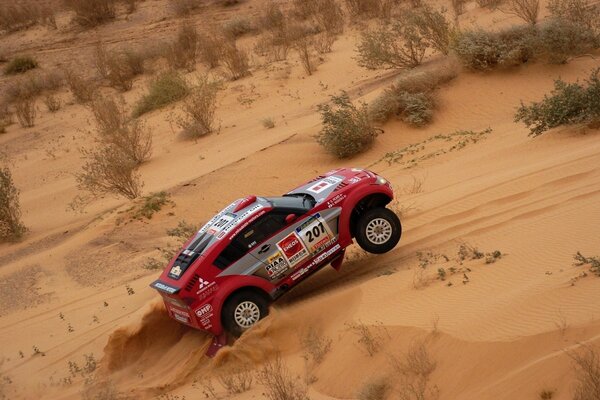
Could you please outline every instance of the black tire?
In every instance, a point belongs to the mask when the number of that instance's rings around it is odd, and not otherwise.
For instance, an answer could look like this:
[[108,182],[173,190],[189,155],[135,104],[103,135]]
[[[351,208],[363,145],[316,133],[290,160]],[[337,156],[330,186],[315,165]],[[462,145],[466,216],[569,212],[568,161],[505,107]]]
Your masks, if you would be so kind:
[[357,242],[361,248],[370,253],[379,254],[385,253],[393,249],[399,241],[402,233],[402,228],[400,220],[395,213],[388,209],[383,207],[378,207],[368,210],[362,214],[357,222],[355,236]]
[[[267,316],[269,311],[269,301],[265,296],[250,290],[244,290],[235,293],[226,300],[222,310],[222,322],[225,330],[237,338],[245,331],[252,327],[261,319]],[[244,309],[249,311],[248,318],[238,314],[236,319],[236,312],[243,313]],[[246,318],[248,324],[240,323]],[[255,316],[255,311],[259,312],[257,318]],[[241,310],[237,308],[241,306]]]

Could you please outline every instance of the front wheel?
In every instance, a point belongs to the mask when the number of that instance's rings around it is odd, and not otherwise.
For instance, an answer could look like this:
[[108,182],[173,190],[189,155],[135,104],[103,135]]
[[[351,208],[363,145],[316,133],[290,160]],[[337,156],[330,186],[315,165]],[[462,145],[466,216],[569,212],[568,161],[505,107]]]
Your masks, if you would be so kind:
[[401,222],[395,213],[386,208],[381,207],[371,209],[367,211],[359,218],[356,229],[355,237],[357,242],[361,248],[370,253],[379,254],[385,253],[391,250],[396,246],[400,239],[402,231]]
[[234,294],[227,300],[223,306],[222,317],[222,321],[225,328],[232,336],[239,337],[245,331],[252,327],[261,319],[268,315],[268,308],[269,304],[267,299],[263,296],[252,291],[248,291],[244,290]]

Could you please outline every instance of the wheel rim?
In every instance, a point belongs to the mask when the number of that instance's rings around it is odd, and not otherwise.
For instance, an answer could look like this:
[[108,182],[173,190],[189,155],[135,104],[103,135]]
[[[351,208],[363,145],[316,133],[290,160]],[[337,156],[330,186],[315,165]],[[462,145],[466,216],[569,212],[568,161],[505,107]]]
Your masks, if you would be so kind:
[[382,218],[375,218],[368,223],[366,229],[366,236],[369,241],[374,244],[378,245],[386,243],[390,239],[392,235],[392,227],[390,223],[386,219]]
[[253,302],[249,301],[244,301],[237,306],[234,311],[234,317],[235,321],[240,327],[244,328],[248,328],[256,323],[260,318],[260,310],[257,304]]

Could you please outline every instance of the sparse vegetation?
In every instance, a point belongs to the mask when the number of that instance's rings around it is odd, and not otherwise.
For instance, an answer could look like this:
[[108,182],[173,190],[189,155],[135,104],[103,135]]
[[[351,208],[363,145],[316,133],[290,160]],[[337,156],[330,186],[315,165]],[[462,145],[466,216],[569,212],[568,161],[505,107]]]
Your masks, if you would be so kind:
[[65,4],[69,9],[75,13],[74,21],[84,27],[93,27],[114,19],[116,15],[116,10],[117,0],[65,0]]
[[251,389],[253,378],[253,374],[251,368],[248,366],[243,366],[238,368],[233,368],[218,375],[218,379],[221,384],[227,391],[231,395],[243,393]]
[[539,55],[550,63],[557,64],[563,64],[568,62],[570,58],[581,55],[599,46],[599,41],[594,32],[585,26],[565,20],[559,19],[552,19],[540,25],[536,50]]
[[589,31],[591,31],[598,35],[600,34],[600,7],[592,1],[588,0],[550,0],[547,5],[548,10],[553,18],[571,22],[572,24],[584,27]]
[[49,111],[53,113],[58,111],[61,107],[61,103],[60,99],[53,94],[47,94],[44,98],[44,103]]
[[178,125],[183,129],[184,136],[191,138],[199,138],[215,131],[215,117],[217,93],[220,88],[219,82],[209,80],[208,76],[204,75],[198,77],[196,84],[190,90],[189,94],[184,101],[183,108],[185,115],[177,121]]
[[399,383],[399,397],[404,400],[432,400],[438,398],[439,391],[436,385],[430,385],[430,376],[436,367],[436,362],[432,359],[424,342],[422,341],[415,341],[409,348],[404,356],[401,360],[392,356],[390,360],[392,367],[397,374]]
[[33,127],[35,122],[36,113],[35,100],[33,97],[24,97],[15,101],[15,112],[18,120],[21,126],[25,128]]
[[188,22],[184,22],[179,28],[175,41],[170,44],[167,60],[171,67],[177,69],[185,69],[190,72],[194,70],[198,54],[198,49],[200,42],[200,36],[197,31],[195,26]]
[[137,117],[148,112],[161,108],[169,104],[182,99],[189,94],[189,85],[182,76],[175,72],[164,72],[157,76],[150,84],[148,89],[148,93],[143,96],[137,103],[133,112],[133,116]]
[[227,71],[229,79],[233,81],[240,79],[250,74],[248,60],[248,56],[245,50],[238,48],[235,42],[224,43],[222,49],[222,54],[221,58],[223,65]]
[[576,383],[573,400],[594,400],[600,398],[600,356],[596,349],[584,345],[579,352],[571,352],[569,355],[573,361],[575,369]]
[[153,215],[162,209],[162,207],[169,203],[173,203],[170,199],[170,195],[164,191],[159,192],[155,192],[143,197],[139,205],[137,206],[133,215],[133,218],[138,219],[146,218],[147,219],[151,219]]
[[358,338],[358,342],[366,351],[369,356],[374,356],[381,348],[384,338],[385,328],[381,324],[369,326],[360,321],[357,323],[350,323],[346,324],[349,330],[353,332]]
[[376,380],[371,381],[367,381],[361,388],[357,396],[359,400],[385,400],[386,396],[390,389],[390,384],[387,379],[381,378]]
[[311,360],[313,364],[320,364],[331,348],[332,340],[316,330],[314,327],[308,327],[301,337],[301,344],[307,359]]
[[550,400],[554,397],[555,391],[551,389],[545,389],[539,392],[539,399],[542,400]]
[[9,104],[25,98],[34,98],[45,92],[49,92],[57,90],[63,83],[63,78],[62,74],[56,71],[41,72],[33,71],[14,78],[4,87],[4,108]]
[[4,2],[0,6],[0,28],[9,32],[25,29],[37,23],[56,29],[56,23],[54,15],[54,11],[50,5],[35,1],[20,1],[18,2]]
[[508,0],[508,8],[504,11],[516,16],[520,18],[527,23],[533,26],[536,25],[538,18],[540,5],[538,0]]
[[585,257],[582,253],[578,251],[574,256],[574,266],[580,266],[589,265],[589,271],[595,275],[600,277],[600,257]]
[[87,78],[75,70],[71,69],[66,71],[65,76],[67,84],[75,99],[79,103],[85,104],[93,100],[94,97],[97,92],[98,87],[95,81],[91,78]]
[[546,95],[542,101],[527,105],[521,104],[515,115],[515,122],[522,121],[530,130],[530,135],[537,136],[556,126],[578,124],[586,124],[597,127],[600,122],[600,79],[599,75],[600,69],[595,69],[583,85],[579,83],[566,83],[559,79],[555,81],[555,87],[550,96]]
[[275,123],[273,119],[271,117],[267,117],[262,119],[261,120],[261,124],[267,129],[271,129],[275,127]]
[[222,59],[221,44],[221,40],[217,34],[211,33],[199,33],[198,43],[199,41],[198,54],[199,60],[204,64],[210,68],[215,68],[220,65]]
[[333,105],[325,104],[318,105],[318,109],[321,114],[322,124],[322,128],[317,137],[318,143],[322,145],[326,151],[339,158],[346,158],[360,153],[368,149],[372,144],[378,133],[371,123],[367,104],[363,104],[359,107],[353,105],[347,93],[343,92],[339,95],[330,97]]
[[22,57],[17,57],[11,60],[7,64],[4,69],[4,73],[7,75],[21,74],[32,69],[37,68],[38,62],[33,58],[29,56],[20,56]]
[[21,221],[21,212],[19,200],[19,191],[14,185],[11,172],[9,168],[5,166],[0,169],[0,241],[14,241],[19,239],[26,233],[27,229]]
[[224,34],[228,36],[233,38],[237,38],[246,34],[256,32],[257,28],[254,22],[249,18],[245,16],[236,16],[223,23],[222,28]]
[[257,375],[258,380],[265,388],[265,397],[269,400],[308,400],[307,387],[298,379],[293,377],[291,373],[283,361],[280,354],[277,354],[275,358],[267,361]]
[[183,240],[187,240],[201,228],[197,225],[191,224],[184,220],[180,220],[176,228],[166,230],[166,234],[170,236],[179,238]]
[[315,61],[312,55],[312,49],[313,45],[311,39],[305,36],[295,41],[294,47],[297,51],[299,56],[300,62],[303,68],[307,75],[311,75],[315,72],[316,68]]

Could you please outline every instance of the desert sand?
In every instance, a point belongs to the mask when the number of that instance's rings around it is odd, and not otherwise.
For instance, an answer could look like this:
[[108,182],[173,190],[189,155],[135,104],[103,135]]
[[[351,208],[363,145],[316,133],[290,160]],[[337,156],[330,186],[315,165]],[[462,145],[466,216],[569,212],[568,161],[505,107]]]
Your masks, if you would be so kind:
[[[479,73],[462,70],[458,77],[440,89],[433,124],[414,129],[399,121],[389,121],[371,149],[349,160],[338,160],[324,152],[312,137],[321,129],[316,105],[343,89],[356,101],[372,101],[399,72],[359,68],[354,59],[358,29],[349,25],[311,77],[305,75],[295,54],[280,62],[252,67],[252,76],[227,84],[219,94],[217,113],[221,131],[193,141],[182,139],[169,117],[178,110],[178,103],[142,116],[153,135],[153,157],[139,169],[144,183],[143,194],[167,190],[172,202],[148,220],[130,220],[132,201],[108,197],[93,202],[81,213],[67,207],[79,192],[73,174],[82,164],[77,148],[91,144],[89,109],[75,103],[66,88],[58,95],[67,104],[55,114],[48,113],[41,103],[34,128],[11,125],[0,138],[0,148],[11,166],[16,186],[20,189],[24,223],[30,230],[21,242],[0,245],[0,327],[2,388],[7,399],[79,399],[87,378],[107,382],[134,399],[149,399],[168,394],[174,399],[204,399],[207,380],[211,378],[218,398],[263,398],[264,388],[255,380],[250,391],[230,396],[215,378],[222,371],[246,364],[257,370],[279,351],[294,375],[313,374],[308,393],[311,399],[356,398],[363,384],[393,374],[389,356],[400,357],[416,343],[423,343],[436,366],[428,380],[442,399],[538,399],[542,390],[554,390],[554,399],[572,399],[574,365],[568,354],[584,345],[600,348],[600,279],[572,262],[577,250],[591,257],[600,253],[600,131],[575,127],[560,127],[534,139],[523,124],[512,122],[518,104],[542,99],[558,76],[567,81],[583,80],[598,63],[597,57],[579,57],[563,65],[533,63],[505,70]],[[283,193],[318,174],[340,166],[367,167],[391,180],[405,231],[398,247],[384,256],[367,255],[353,245],[340,272],[327,267],[272,305],[271,315],[212,360],[203,355],[210,339],[206,334],[186,328],[166,316],[158,294],[148,286],[160,273],[142,268],[150,257],[162,260],[160,250],[177,242],[165,233],[181,220],[201,224],[234,199],[248,194],[267,195]],[[39,26],[0,37],[4,54],[33,54],[47,66],[63,66],[73,61],[87,63],[98,36],[110,44],[138,44],[175,34],[179,22],[164,0],[145,0],[132,15],[87,31],[69,26],[67,13],[58,15],[58,31]],[[458,150],[432,157],[413,167],[384,161],[385,154],[432,137],[461,130],[481,131],[490,128],[490,133]],[[498,11],[483,10],[471,4],[459,21],[492,29],[517,23],[517,18]],[[209,20],[224,21],[237,14],[255,14],[263,2],[251,0],[230,8],[211,7],[191,16],[197,27]],[[307,366],[301,336],[309,328],[333,342],[321,363]],[[500,251],[504,256],[488,265],[484,259],[456,262],[458,249],[464,242],[485,252]],[[353,324],[369,325],[377,337],[378,350],[371,357],[360,342]],[[123,96],[130,105],[145,92],[149,77],[143,76]],[[417,252],[447,255],[421,269]],[[424,153],[449,145],[433,140],[426,143]],[[437,268],[457,268],[456,272],[438,280]],[[267,130],[260,121],[270,116],[277,126]],[[93,374],[84,372],[91,359],[98,363]],[[425,64],[440,62],[433,56]]]

